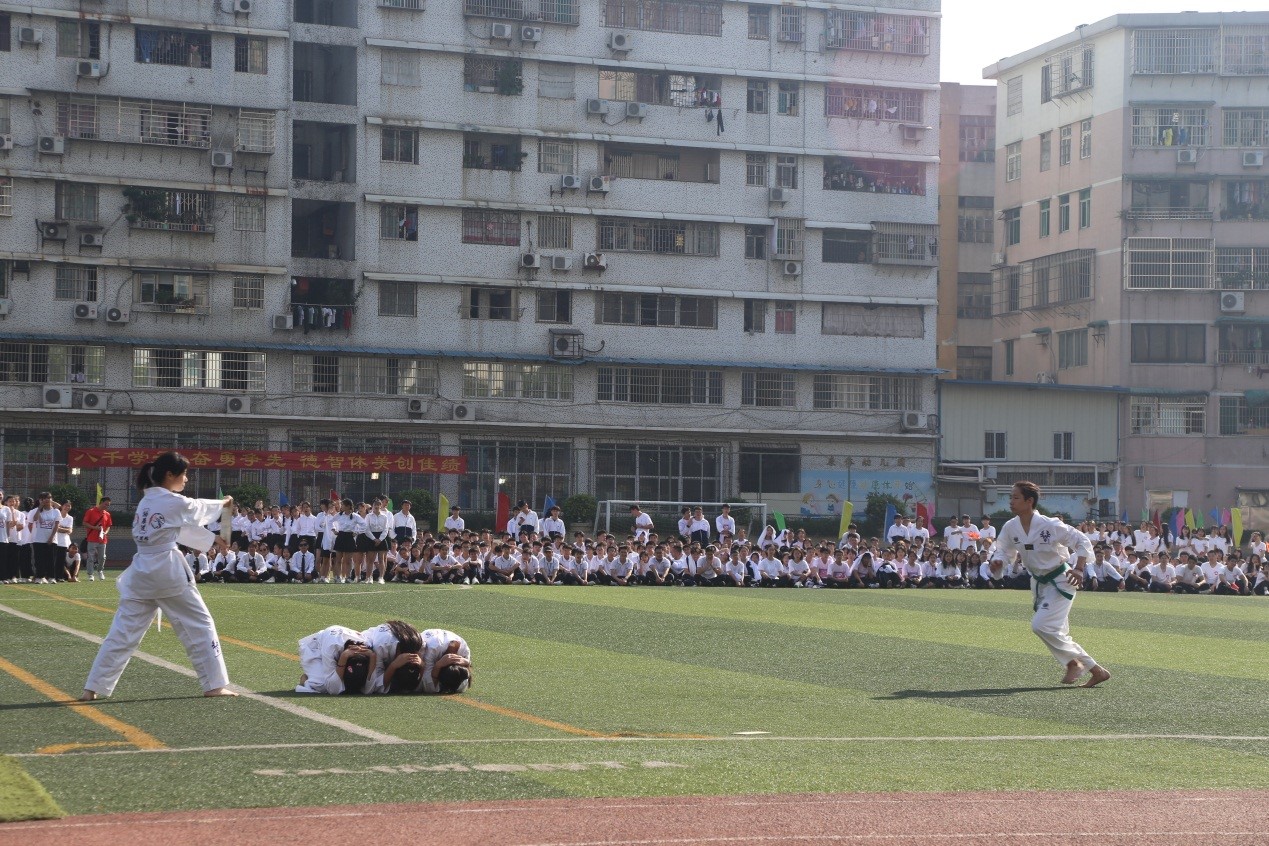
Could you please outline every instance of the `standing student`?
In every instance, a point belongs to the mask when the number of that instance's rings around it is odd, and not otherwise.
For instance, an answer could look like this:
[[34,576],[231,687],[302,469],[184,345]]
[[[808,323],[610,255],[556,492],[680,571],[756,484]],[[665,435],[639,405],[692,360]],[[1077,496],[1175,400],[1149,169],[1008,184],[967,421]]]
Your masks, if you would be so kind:
[[373,501],[370,513],[365,516],[369,575],[369,581],[384,584],[384,574],[386,570],[386,556],[388,540],[394,530],[394,516],[385,510],[382,498],[376,497]]
[[[1040,497],[1040,489],[1034,482],[1022,481],[1011,487],[1010,508],[1014,515],[1000,531],[993,557],[1006,562],[1019,557],[1031,576],[1033,587],[1033,610],[1032,629],[1065,668],[1062,684],[1073,684],[1083,675],[1091,673],[1091,678],[1082,686],[1093,687],[1110,678],[1110,673],[1103,668],[1077,643],[1069,636],[1069,615],[1086,561],[1093,556],[1091,545],[1086,536],[1056,518],[1046,517],[1035,510]],[[1076,558],[1074,569],[1069,568],[1066,550],[1071,550]]]
[[159,609],[163,611],[181,642],[199,678],[205,696],[237,696],[228,687],[228,677],[213,620],[195,585],[193,573],[177,548],[177,540],[204,548],[211,547],[212,536],[201,527],[215,518],[232,500],[188,499],[180,495],[186,486],[189,462],[177,452],[166,452],[140,468],[136,486],[144,494],[137,507],[132,531],[138,548],[131,564],[116,582],[121,599],[114,620],[93,664],[80,699],[88,702],[112,694],[121,674]]
[[444,522],[444,528],[446,532],[453,530],[461,532],[465,531],[465,522],[461,515],[461,510],[459,506],[455,505],[450,507],[450,512]]
[[635,540],[642,543],[646,543],[650,535],[654,529],[654,525],[651,517],[642,511],[640,506],[636,504],[630,506],[629,510],[632,521]]
[[736,534],[736,520],[731,516],[729,503],[721,506],[721,512],[715,519],[715,527],[719,538],[720,544],[729,544],[731,540]]
[[544,537],[550,539],[563,539],[566,534],[566,526],[562,518],[562,512],[560,506],[556,505],[552,505],[548,512],[548,516],[541,521],[541,532]]
[[412,503],[408,500],[403,500],[399,510],[393,517],[393,523],[395,540],[400,544],[412,545],[418,534],[416,517],[411,513]]
[[34,570],[38,583],[43,584],[56,581],[56,575],[59,570],[57,559],[59,550],[55,542],[55,534],[62,515],[60,509],[54,505],[51,493],[42,491],[38,497],[38,506],[28,514],[28,528],[30,532],[30,543],[33,554]]
[[83,516],[83,523],[87,529],[85,562],[89,573],[89,581],[94,581],[99,574],[103,581],[105,577],[104,571],[107,558],[107,549],[109,532],[113,525],[113,520],[110,512],[111,498],[104,496],[96,506],[87,510]]
[[15,580],[13,553],[13,545],[10,541],[10,525],[14,519],[9,503],[10,501],[0,489],[0,583],[10,583]]

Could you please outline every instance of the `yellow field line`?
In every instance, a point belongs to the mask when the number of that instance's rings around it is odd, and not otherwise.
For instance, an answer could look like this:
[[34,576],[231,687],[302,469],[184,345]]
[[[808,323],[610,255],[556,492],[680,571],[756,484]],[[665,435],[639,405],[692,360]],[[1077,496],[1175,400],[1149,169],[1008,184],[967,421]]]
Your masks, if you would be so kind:
[[36,750],[35,755],[55,755],[73,751],[79,751],[107,747],[128,746],[133,744],[123,741],[104,741],[92,743],[68,743],[58,744],[42,747]]
[[166,745],[151,735],[138,728],[102,712],[95,706],[77,701],[71,695],[0,657],[0,669],[55,702],[63,703],[82,716],[114,732],[122,737],[129,743],[141,749],[166,749]]

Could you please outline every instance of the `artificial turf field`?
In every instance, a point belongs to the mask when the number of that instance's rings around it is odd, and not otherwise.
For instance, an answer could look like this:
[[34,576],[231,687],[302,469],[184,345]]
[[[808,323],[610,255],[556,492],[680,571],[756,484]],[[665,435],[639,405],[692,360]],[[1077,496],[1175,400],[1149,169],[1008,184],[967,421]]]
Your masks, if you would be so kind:
[[[112,699],[76,709],[53,700],[79,692],[97,646],[76,633],[102,637],[108,629],[117,596],[112,583],[0,586],[0,744],[69,814],[424,801],[867,791],[1269,788],[1269,600],[1246,598],[1084,594],[1071,615],[1074,637],[1115,674],[1093,691],[1059,686],[1060,669],[1029,630],[1030,594],[1012,591],[853,591],[308,585],[204,586],[234,683],[263,696],[204,700],[171,628],[147,634],[140,650],[170,667],[133,659]],[[296,639],[335,622],[361,629],[391,618],[452,629],[466,636],[474,655],[475,686],[460,697],[319,697],[294,695]]]

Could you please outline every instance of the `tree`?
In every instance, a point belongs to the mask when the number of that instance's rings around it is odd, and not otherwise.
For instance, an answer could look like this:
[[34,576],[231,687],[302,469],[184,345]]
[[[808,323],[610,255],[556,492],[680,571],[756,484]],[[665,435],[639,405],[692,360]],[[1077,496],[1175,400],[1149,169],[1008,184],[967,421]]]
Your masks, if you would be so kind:
[[860,535],[866,537],[875,536],[880,537],[885,528],[885,518],[887,507],[893,505],[897,516],[902,516],[906,514],[906,506],[904,502],[890,494],[878,493],[868,493],[863,519],[860,523]]
[[72,484],[53,484],[49,489],[56,507],[66,500],[71,500],[73,514],[82,515],[87,509],[96,504],[89,493]]
[[225,492],[226,495],[233,497],[235,503],[245,507],[254,507],[255,502],[260,501],[269,504],[270,493],[266,487],[257,483],[245,482]]
[[406,489],[392,494],[393,504],[399,509],[402,502],[408,499],[411,503],[411,513],[415,518],[420,534],[425,530],[430,530],[435,528],[437,524],[437,503],[435,498],[429,490],[423,489]]
[[565,499],[561,505],[563,516],[567,523],[580,526],[593,524],[597,510],[597,501],[595,497],[589,494],[577,493]]

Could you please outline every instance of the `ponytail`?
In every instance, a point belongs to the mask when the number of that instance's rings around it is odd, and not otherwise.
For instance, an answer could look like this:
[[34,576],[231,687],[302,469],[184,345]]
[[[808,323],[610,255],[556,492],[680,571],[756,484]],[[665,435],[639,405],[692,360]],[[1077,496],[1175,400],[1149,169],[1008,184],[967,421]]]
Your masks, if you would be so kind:
[[186,472],[189,466],[189,461],[176,451],[169,451],[160,455],[152,461],[145,464],[140,468],[136,481],[137,488],[142,492],[149,488],[162,485],[168,476],[179,476]]

